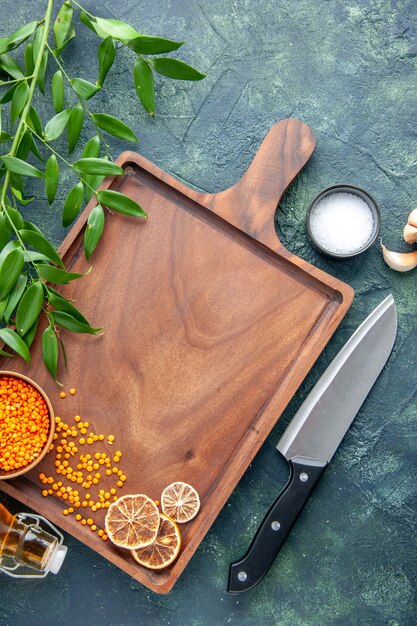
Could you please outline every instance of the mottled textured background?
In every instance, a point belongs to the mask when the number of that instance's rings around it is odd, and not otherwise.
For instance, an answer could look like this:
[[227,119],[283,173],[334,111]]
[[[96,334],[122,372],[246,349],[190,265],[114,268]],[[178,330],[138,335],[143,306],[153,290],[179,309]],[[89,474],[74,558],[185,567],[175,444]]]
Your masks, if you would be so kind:
[[[417,271],[403,275],[394,273],[384,263],[377,245],[358,259],[334,263],[315,253],[307,239],[303,220],[309,201],[321,188],[340,181],[360,185],[373,195],[382,209],[382,239],[391,248],[407,250],[400,234],[409,211],[417,205],[416,61],[417,7],[413,0],[161,0],[85,1],[91,13],[127,20],[141,32],[188,40],[177,55],[209,74],[205,80],[196,84],[158,79],[157,117],[152,121],[138,105],[131,80],[132,57],[123,53],[111,71],[106,90],[90,103],[96,111],[115,113],[131,125],[139,137],[138,151],[191,186],[212,192],[228,187],[242,175],[272,123],[292,115],[310,124],[317,138],[317,148],[305,170],[287,192],[276,214],[276,228],[283,243],[293,252],[351,284],[357,293],[350,311],[233,494],[172,592],[167,596],[157,596],[68,535],[69,554],[59,575],[37,582],[0,578],[0,622],[3,626],[72,624],[207,626],[225,624],[299,626],[410,626],[416,623],[416,425]],[[275,450],[275,443],[301,402],[329,362],[364,317],[390,292],[395,296],[399,315],[398,337],[392,356],[265,581],[251,592],[236,598],[225,593],[229,561],[242,555],[266,509],[287,480],[287,466]],[[65,55],[69,74],[96,80],[96,41],[88,29],[79,26],[79,40],[70,45]],[[42,13],[46,0],[2,0],[1,37]],[[60,207],[72,181],[64,178],[57,203],[50,209],[43,200],[32,211],[33,218],[58,245],[65,233],[60,225]],[[114,156],[128,146],[119,140],[111,141]],[[14,512],[22,509],[21,504],[1,496]]]

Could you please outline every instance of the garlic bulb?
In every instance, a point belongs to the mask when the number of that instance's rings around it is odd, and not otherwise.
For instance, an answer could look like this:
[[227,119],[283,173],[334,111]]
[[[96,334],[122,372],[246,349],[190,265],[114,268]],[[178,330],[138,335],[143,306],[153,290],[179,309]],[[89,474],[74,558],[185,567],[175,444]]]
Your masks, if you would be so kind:
[[408,221],[403,231],[403,237],[407,243],[413,243],[417,241],[417,209],[415,209],[408,215]]
[[383,251],[383,257],[386,263],[393,269],[397,271],[404,272],[409,271],[417,267],[417,251],[412,252],[408,253],[401,253],[395,252],[388,250],[381,242],[382,253]]

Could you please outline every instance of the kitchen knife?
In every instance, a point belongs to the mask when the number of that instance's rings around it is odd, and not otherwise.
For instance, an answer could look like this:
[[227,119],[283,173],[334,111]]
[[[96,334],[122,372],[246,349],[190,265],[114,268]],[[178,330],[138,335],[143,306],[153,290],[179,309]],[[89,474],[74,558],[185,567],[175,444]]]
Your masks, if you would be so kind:
[[397,318],[394,300],[391,295],[380,303],[359,327],[333,360],[300,407],[276,447],[290,464],[290,479],[270,508],[258,529],[244,558],[230,564],[228,587],[228,592],[235,594],[244,592],[254,587],[268,571],[298,516],[313,490],[319,478],[334,454],[358,411],[387,361],[395,341],[397,326]]

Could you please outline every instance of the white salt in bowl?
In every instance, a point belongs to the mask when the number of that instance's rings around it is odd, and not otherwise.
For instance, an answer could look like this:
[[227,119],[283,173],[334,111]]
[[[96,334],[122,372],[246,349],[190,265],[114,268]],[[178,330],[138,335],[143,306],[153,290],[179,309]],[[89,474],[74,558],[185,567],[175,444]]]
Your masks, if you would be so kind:
[[312,201],[307,213],[307,230],[311,241],[315,248],[320,252],[334,258],[347,258],[355,256],[363,252],[371,247],[379,234],[381,218],[379,208],[371,196],[364,190],[351,185],[337,184],[322,190]]

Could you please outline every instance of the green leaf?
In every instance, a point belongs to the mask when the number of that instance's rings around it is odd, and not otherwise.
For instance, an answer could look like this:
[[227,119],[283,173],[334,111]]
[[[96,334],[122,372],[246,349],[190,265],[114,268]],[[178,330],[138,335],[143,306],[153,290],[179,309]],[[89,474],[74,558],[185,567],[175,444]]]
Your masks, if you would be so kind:
[[43,136],[43,131],[41,121],[37,112],[32,105],[31,105],[29,109],[29,112],[26,120],[28,124],[28,125],[35,133],[41,137]]
[[46,125],[45,130],[45,137],[47,141],[53,141],[57,139],[63,132],[67,125],[71,114],[71,109],[65,109],[50,119]]
[[4,131],[0,132],[0,143],[3,143],[8,141],[12,138],[10,134]]
[[89,259],[94,251],[103,233],[105,218],[103,209],[99,203],[92,210],[88,218],[84,236],[84,249],[87,260]]
[[3,212],[1,213],[0,214],[0,250],[2,250],[7,243],[9,239],[11,230],[10,227],[9,223]]
[[22,248],[20,243],[17,239],[13,239],[6,244],[0,252],[0,265],[2,264],[5,258],[9,253],[10,252],[17,249],[21,250]]
[[16,30],[9,36],[8,41],[9,45],[14,47],[21,44],[25,40],[34,32],[36,28],[38,23],[37,21],[33,21],[20,27]]
[[7,345],[11,348],[18,354],[28,363],[30,363],[31,357],[28,349],[26,345],[18,334],[8,328],[0,328],[0,339]]
[[31,346],[35,337],[38,325],[38,320],[36,320],[34,324],[32,326],[22,338],[22,339],[28,348],[29,350]]
[[71,85],[74,90],[79,97],[86,100],[90,98],[98,91],[100,87],[91,83],[85,79],[75,78],[70,80]]
[[23,219],[20,213],[16,208],[12,207],[8,207],[7,210],[8,215],[14,226],[17,230],[21,229],[23,226]]
[[4,300],[0,301],[0,321],[2,322],[5,309],[6,309],[8,299],[7,296]]
[[42,234],[35,231],[23,229],[18,232],[23,241],[31,246],[36,250],[45,256],[54,263],[64,268],[63,262],[57,252],[53,246]]
[[176,59],[165,57],[155,58],[149,60],[150,63],[155,70],[160,74],[173,79],[194,81],[203,79],[206,75],[201,73],[194,68]]
[[43,235],[42,231],[34,224],[29,221],[25,220],[24,221],[24,228],[25,230],[29,230],[33,232],[37,232],[38,234]]
[[31,284],[25,292],[18,306],[16,314],[16,330],[20,336],[25,335],[37,320],[42,309],[44,298],[44,290],[41,282],[38,281]]
[[23,72],[20,67],[17,63],[10,55],[6,54],[2,54],[0,57],[0,68],[2,69],[10,76],[14,79],[22,79],[25,77]]
[[41,171],[28,163],[22,160],[15,157],[9,156],[3,156],[2,159],[7,169],[12,172],[25,176],[45,178],[45,174]]
[[73,13],[73,9],[70,2],[64,2],[59,11],[54,24],[53,29],[56,48],[61,48],[70,30]]
[[100,139],[98,135],[95,135],[87,141],[84,147],[82,155],[83,158],[98,158],[100,151]]
[[110,134],[119,138],[136,143],[138,141],[136,136],[130,128],[123,122],[117,118],[110,115],[104,114],[93,114],[92,116],[94,124],[101,129],[104,130]]
[[80,21],[83,23],[91,30],[95,33],[97,34],[96,32],[95,23],[90,20],[87,15],[84,11],[81,11],[80,15],[79,16]]
[[88,274],[89,271],[85,274],[70,272],[65,271],[47,264],[38,264],[37,269],[39,276],[45,280],[54,284],[66,284],[71,281],[82,277]]
[[150,114],[153,118],[155,111],[155,103],[154,82],[152,70],[146,60],[140,57],[138,57],[134,67],[133,75],[135,87],[139,98],[143,106]]
[[23,206],[25,206],[31,203],[34,199],[34,197],[24,198],[20,190],[13,187],[11,187],[11,190],[14,196],[18,199],[19,203]]
[[27,263],[37,263],[40,261],[43,263],[47,263],[49,262],[49,258],[45,255],[31,250],[25,250],[23,254],[24,254],[24,261]]
[[7,37],[4,37],[0,38],[0,55],[7,52],[10,49]]
[[30,130],[26,131],[29,136],[29,144],[30,150],[37,158],[43,162],[45,162],[45,160],[41,154],[40,153]]
[[55,198],[57,187],[59,179],[59,165],[55,154],[52,154],[49,158],[46,164],[45,171],[46,178],[45,179],[45,188],[47,199],[49,204],[52,204]]
[[81,323],[81,322],[66,312],[56,311],[53,312],[53,318],[55,323],[72,332],[77,333],[85,333],[94,335],[103,330],[102,328],[94,328],[89,325]]
[[60,113],[64,107],[64,81],[62,71],[58,70],[54,75],[52,79],[52,95],[53,105],[56,113]]
[[82,323],[88,325],[90,325],[88,321],[74,305],[69,301],[63,297],[56,291],[50,287],[47,287],[48,296],[48,300],[50,304],[57,310],[66,312],[70,313],[73,317]]
[[48,61],[48,53],[45,49],[42,56],[42,61],[40,66],[39,71],[37,78],[37,84],[39,88],[43,95],[45,93],[44,86],[45,75]]
[[31,131],[27,130],[23,135],[20,142],[17,152],[15,154],[16,157],[25,162],[30,151],[31,143]]
[[7,90],[5,94],[1,97],[0,102],[0,104],[5,104],[11,101],[13,97],[15,91],[17,87],[17,84],[15,84]]
[[104,176],[85,175],[87,176],[83,176],[83,180],[84,180],[86,185],[88,185],[86,189],[86,200],[89,201],[92,197],[94,195],[94,191],[91,190],[96,190],[100,185],[104,179]]
[[124,175],[124,170],[118,165],[103,158],[91,158],[83,158],[74,163],[73,166],[80,174],[89,174],[106,176],[107,175]]
[[58,341],[55,333],[52,327],[48,326],[44,331],[42,335],[41,347],[42,349],[42,356],[44,363],[48,370],[51,375],[56,379],[58,360]]
[[127,42],[127,46],[137,53],[149,55],[160,54],[175,51],[184,44],[184,41],[178,42],[158,37],[154,37],[142,35],[141,35]]
[[24,292],[26,287],[27,282],[27,278],[26,274],[20,274],[16,284],[10,292],[8,298],[7,305],[3,315],[5,323],[8,324],[10,323],[10,319]]
[[56,49],[52,51],[55,57],[59,56],[66,47],[75,36],[76,35],[74,26],[71,26],[70,32],[67,39],[64,42],[61,47],[57,48],[54,48]]
[[118,40],[125,42],[138,37],[140,34],[126,23],[118,20],[95,17],[97,18],[93,24],[95,30],[99,37],[104,38],[110,36]]
[[71,114],[69,120],[67,131],[68,135],[69,153],[70,154],[72,153],[76,146],[80,135],[84,119],[84,112],[82,104],[78,103],[77,105],[72,108]]
[[143,209],[134,201],[132,199],[117,191],[109,190],[99,190],[97,194],[98,201],[103,205],[118,212],[128,215],[147,218],[147,215]]
[[113,39],[109,36],[101,42],[98,50],[99,70],[98,84],[101,86],[104,82],[108,72],[113,64],[115,59],[116,52],[115,45]]
[[84,186],[81,180],[79,183],[72,188],[68,194],[64,204],[62,219],[63,226],[66,227],[70,225],[78,215],[79,211],[83,204],[84,200]]
[[14,124],[16,120],[22,111],[24,107],[27,102],[29,94],[29,88],[26,81],[21,82],[23,83],[19,83],[16,89],[13,94],[12,102],[11,107],[11,111],[10,115],[12,124]]
[[25,72],[26,76],[31,76],[33,73],[35,65],[34,63],[33,56],[33,43],[29,41],[25,47],[24,54],[24,62]]
[[0,300],[3,300],[9,293],[16,284],[19,276],[23,268],[24,262],[24,257],[22,249],[20,247],[12,250],[6,254],[0,265]]
[[44,26],[42,23],[36,30],[33,40],[33,61],[35,67],[39,55],[44,32]]

